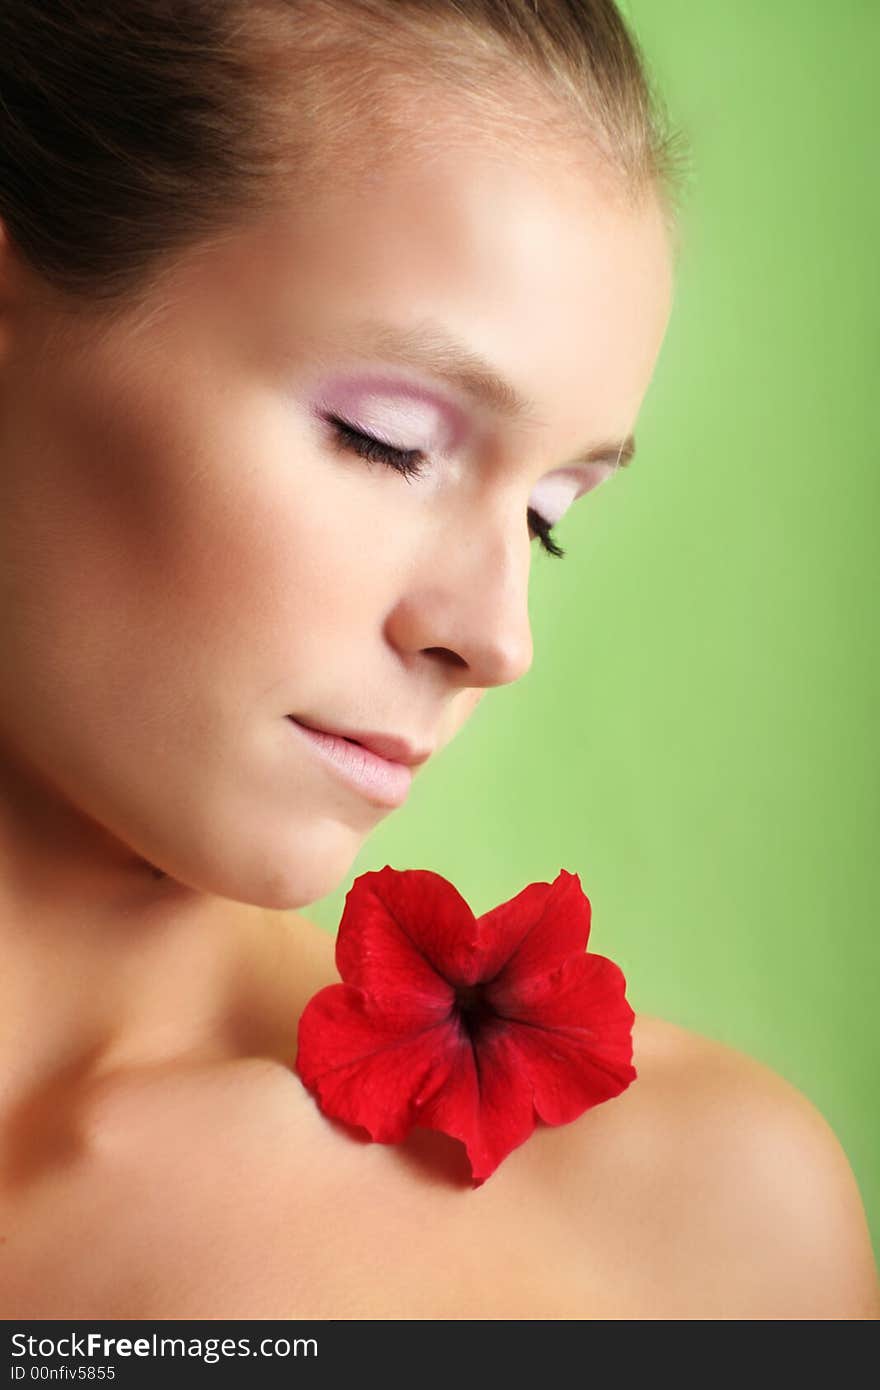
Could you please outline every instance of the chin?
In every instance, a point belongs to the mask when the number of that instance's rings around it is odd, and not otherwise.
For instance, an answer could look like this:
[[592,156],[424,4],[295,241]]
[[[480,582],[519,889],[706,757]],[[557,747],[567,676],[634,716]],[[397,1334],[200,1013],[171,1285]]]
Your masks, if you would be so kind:
[[222,879],[209,890],[222,896],[270,910],[291,911],[307,907],[334,892],[345,881],[364,842],[364,837],[337,821],[325,818],[302,829],[294,828],[279,849],[276,835],[271,846],[261,846],[254,841],[246,851],[240,844],[226,859]]

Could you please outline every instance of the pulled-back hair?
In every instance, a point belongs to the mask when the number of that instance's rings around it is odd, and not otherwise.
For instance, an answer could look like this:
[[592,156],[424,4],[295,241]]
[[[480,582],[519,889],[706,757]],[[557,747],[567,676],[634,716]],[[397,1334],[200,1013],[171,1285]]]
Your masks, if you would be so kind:
[[653,190],[673,223],[686,153],[682,133],[669,131],[664,105],[651,87],[638,45],[611,0],[123,0],[2,0],[0,7],[0,218],[25,264],[55,293],[86,309],[132,305],[180,251],[225,237],[280,202],[294,200],[365,170],[359,131],[382,130],[381,159],[407,146],[430,158],[433,114],[442,107],[446,126],[466,141],[476,124],[500,137],[542,138],[591,156],[624,195],[635,200]]

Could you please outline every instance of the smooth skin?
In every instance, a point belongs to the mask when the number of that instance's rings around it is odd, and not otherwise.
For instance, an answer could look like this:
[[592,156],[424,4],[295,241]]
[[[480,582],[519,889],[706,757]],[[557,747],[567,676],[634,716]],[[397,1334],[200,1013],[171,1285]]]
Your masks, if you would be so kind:
[[[396,1147],[365,1143],[322,1115],[293,1072],[297,1017],[312,992],[336,979],[332,939],[295,911],[333,890],[388,809],[342,783],[289,728],[288,713],[343,727],[394,731],[440,752],[489,689],[520,679],[534,659],[526,596],[534,546],[526,516],[586,447],[632,431],[665,334],[674,289],[668,232],[654,199],[629,207],[591,163],[479,136],[444,147],[439,110],[437,157],[374,160],[368,181],[339,181],[306,208],[287,203],[234,236],[182,257],[137,312],[109,321],[64,313],[0,236],[0,615],[5,656],[0,671],[0,1255],[0,1316],[50,1318],[876,1318],[878,1288],[861,1200],[843,1150],[816,1108],[778,1076],[736,1051],[653,1018],[636,1019],[636,1084],[566,1127],[541,1128],[474,1192],[460,1145],[423,1130]],[[405,329],[429,319],[493,364],[534,406],[514,421],[429,374],[388,361],[354,332],[364,318]],[[335,447],[313,404],[332,391],[399,446],[424,450],[429,467],[417,481]],[[578,466],[582,493],[606,481],[613,469]],[[364,396],[363,374],[381,370],[385,386]]]

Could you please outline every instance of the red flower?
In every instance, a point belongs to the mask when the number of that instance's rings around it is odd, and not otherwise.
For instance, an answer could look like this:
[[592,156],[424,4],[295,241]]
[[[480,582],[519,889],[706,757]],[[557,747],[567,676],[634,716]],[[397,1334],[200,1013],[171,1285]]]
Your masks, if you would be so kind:
[[325,1115],[364,1127],[375,1142],[400,1143],[414,1125],[439,1130],[464,1143],[477,1188],[534,1131],[536,1119],[553,1126],[570,1122],[590,1108],[623,1092],[638,1075],[631,1063],[633,1011],[626,999],[624,974],[612,960],[586,951],[592,910],[577,875],[561,870],[553,884],[535,882],[477,919],[452,883],[430,870],[397,870],[388,867],[358,876],[348,892],[336,939],[336,966],[344,982],[317,990],[300,1017],[295,1069]]

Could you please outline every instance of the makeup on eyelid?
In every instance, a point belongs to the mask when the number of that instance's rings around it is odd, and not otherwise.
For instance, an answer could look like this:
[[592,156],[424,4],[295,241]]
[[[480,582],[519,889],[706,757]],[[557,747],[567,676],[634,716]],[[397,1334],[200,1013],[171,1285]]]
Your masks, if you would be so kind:
[[[323,383],[313,400],[312,410],[317,418],[341,417],[353,428],[378,439],[392,448],[442,454],[453,452],[468,434],[467,413],[439,392],[405,378],[389,377],[375,371],[352,376],[339,376]],[[616,470],[611,464],[597,463],[554,470],[538,482],[530,503],[551,527],[557,523],[575,500],[601,483]]]
[[531,503],[552,527],[556,525],[574,501],[586,493],[595,489],[616,471],[614,465],[599,463],[584,467],[558,470],[539,481],[536,486]]
[[464,412],[440,393],[405,379],[388,378],[377,372],[354,377],[336,378],[324,383],[314,399],[312,409],[317,416],[332,414],[343,417],[354,427],[374,434],[393,447],[443,453],[456,449],[467,435],[467,422]]

